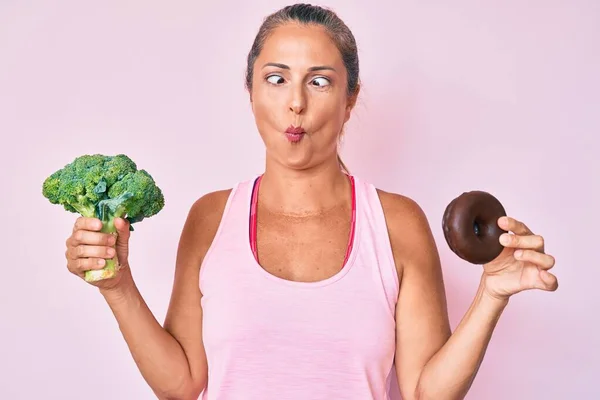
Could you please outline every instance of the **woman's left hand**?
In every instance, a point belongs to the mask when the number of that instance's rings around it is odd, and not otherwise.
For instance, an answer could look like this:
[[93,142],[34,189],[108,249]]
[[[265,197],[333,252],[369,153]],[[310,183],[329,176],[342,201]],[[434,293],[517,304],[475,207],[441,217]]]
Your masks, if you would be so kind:
[[556,264],[553,256],[545,253],[544,246],[544,240],[542,236],[533,234],[524,223],[509,217],[503,217],[498,220],[499,227],[509,232],[502,235],[499,242],[505,247],[500,255],[490,262],[484,265],[484,287],[487,293],[497,299],[506,300],[512,295],[525,290],[536,289],[548,291],[555,291],[558,287],[557,277],[548,271]]

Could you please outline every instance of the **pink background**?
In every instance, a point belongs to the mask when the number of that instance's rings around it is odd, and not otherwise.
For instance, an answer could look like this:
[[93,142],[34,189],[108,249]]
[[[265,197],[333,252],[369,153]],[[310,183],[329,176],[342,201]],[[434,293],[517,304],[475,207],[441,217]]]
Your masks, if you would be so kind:
[[[0,3],[0,133],[2,137],[2,244],[4,264],[0,294],[0,355],[1,397],[7,399],[154,399],[137,370],[110,311],[94,288],[66,272],[63,246],[76,217],[47,202],[41,195],[42,180],[81,153],[127,153],[154,176],[168,198],[164,212],[139,226],[132,239],[131,260],[141,292],[159,320],[163,320],[169,301],[177,242],[188,208],[197,197],[262,171],[264,148],[256,131],[243,84],[245,57],[263,16],[288,3],[281,1],[108,1],[98,2],[67,0],[21,2],[5,0]],[[337,1],[328,2],[353,29],[360,47],[363,95],[349,126],[342,155],[352,171],[383,189],[403,193],[419,201],[430,219],[442,255],[452,324],[456,326],[474,296],[481,269],[461,261],[446,248],[440,222],[445,205],[464,190],[481,189],[497,194],[509,212],[546,237],[548,251],[557,257],[558,292],[528,292],[515,296],[501,320],[468,399],[598,399],[600,305],[598,247],[600,162],[598,158],[600,119],[600,4],[597,0],[563,1]]]

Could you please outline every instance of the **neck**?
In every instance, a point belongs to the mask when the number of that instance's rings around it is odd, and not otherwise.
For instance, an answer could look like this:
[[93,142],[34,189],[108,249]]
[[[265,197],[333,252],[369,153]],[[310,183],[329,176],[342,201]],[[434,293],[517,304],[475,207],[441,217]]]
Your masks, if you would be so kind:
[[337,162],[325,166],[321,166],[313,170],[292,170],[279,165],[272,165],[268,164],[260,184],[259,195],[259,204],[273,213],[291,216],[308,216],[320,214],[334,208],[350,204],[351,200],[350,193],[350,183],[347,176],[340,168]]

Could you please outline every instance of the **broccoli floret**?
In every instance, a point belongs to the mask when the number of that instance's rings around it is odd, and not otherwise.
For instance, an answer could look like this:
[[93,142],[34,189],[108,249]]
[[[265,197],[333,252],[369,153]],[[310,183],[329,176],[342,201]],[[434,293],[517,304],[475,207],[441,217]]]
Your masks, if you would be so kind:
[[[126,218],[130,223],[130,230],[134,230],[133,225],[160,212],[165,204],[163,193],[149,173],[144,170],[138,170],[136,164],[127,156],[123,154],[112,156],[97,154],[79,156],[69,164],[47,177],[42,186],[42,194],[53,204],[62,205],[65,210],[87,217],[100,219],[103,224],[102,232],[118,235],[114,224],[115,218]],[[107,261],[105,267],[101,270],[86,271],[85,276],[86,281],[96,281],[114,276],[121,267],[116,256],[112,259]]]

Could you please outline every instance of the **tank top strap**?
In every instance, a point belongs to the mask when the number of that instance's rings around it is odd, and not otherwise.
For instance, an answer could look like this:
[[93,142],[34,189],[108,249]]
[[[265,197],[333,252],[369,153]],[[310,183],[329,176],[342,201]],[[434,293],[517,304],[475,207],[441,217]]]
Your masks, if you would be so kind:
[[373,184],[356,178],[356,191],[358,198],[359,210],[357,218],[361,219],[360,223],[362,227],[360,231],[360,236],[355,240],[360,240],[361,244],[361,256],[370,260],[369,265],[378,269],[377,273],[379,274],[389,308],[391,313],[394,314],[399,292],[399,280],[389,235],[388,227],[383,208],[377,189]]

